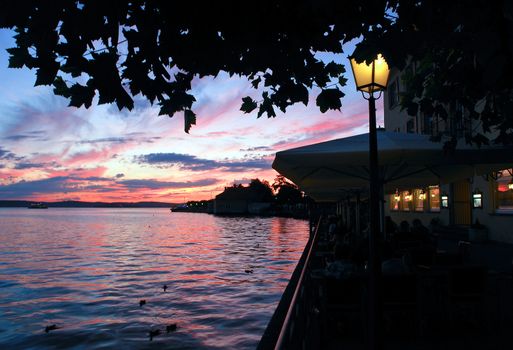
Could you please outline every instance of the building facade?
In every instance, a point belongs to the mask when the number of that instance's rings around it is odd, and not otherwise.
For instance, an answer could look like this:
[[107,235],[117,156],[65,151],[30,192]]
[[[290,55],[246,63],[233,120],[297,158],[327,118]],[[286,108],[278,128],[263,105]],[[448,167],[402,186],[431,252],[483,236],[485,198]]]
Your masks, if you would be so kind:
[[[504,242],[513,243],[513,169],[505,167],[487,175],[468,178],[450,184],[427,184],[422,188],[398,189],[393,193],[385,194],[385,215],[389,216],[397,223],[405,220],[411,223],[413,219],[418,218],[426,225],[435,224],[465,228],[475,226],[476,222],[485,226],[488,232],[488,239]],[[474,132],[480,128],[478,121],[472,120],[461,106],[456,102],[448,107],[449,117],[445,120],[434,114],[428,115],[419,111],[415,116],[409,116],[406,110],[401,110],[400,97],[405,88],[402,79],[402,72],[394,69],[390,72],[388,87],[384,95],[384,117],[385,129],[389,131],[424,134],[435,136],[455,136],[462,139],[466,133]],[[412,70],[415,74],[415,64],[411,63],[405,70]]]
[[236,215],[243,215],[248,214],[257,215],[264,214],[271,207],[271,203],[265,192],[260,192],[251,187],[252,186],[245,187],[241,185],[230,187],[225,187],[225,190],[220,194],[215,197],[213,209],[213,214]]

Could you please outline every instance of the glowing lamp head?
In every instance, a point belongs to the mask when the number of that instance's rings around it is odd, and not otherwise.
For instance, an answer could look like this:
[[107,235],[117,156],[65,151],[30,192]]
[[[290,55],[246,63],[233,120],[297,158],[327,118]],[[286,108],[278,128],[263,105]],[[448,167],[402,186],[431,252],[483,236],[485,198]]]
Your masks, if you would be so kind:
[[357,90],[369,93],[377,92],[385,90],[388,82],[389,68],[387,63],[381,54],[378,54],[376,60],[375,58],[369,66],[365,61],[358,64],[354,58],[350,58],[351,66],[355,80]]

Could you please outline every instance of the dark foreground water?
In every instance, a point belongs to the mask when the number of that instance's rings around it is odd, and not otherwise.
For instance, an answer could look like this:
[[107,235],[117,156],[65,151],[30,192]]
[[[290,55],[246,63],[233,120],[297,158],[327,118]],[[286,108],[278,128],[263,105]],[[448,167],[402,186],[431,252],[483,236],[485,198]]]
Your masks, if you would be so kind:
[[[173,213],[166,209],[62,209],[33,210],[21,209],[0,209],[0,349],[135,349],[156,348],[179,349],[254,349],[277,304],[307,240],[308,229],[305,221],[281,218],[224,218],[205,214]],[[175,332],[166,333],[165,326],[175,323],[179,326]],[[148,332],[157,329],[165,330],[150,341]],[[45,326],[53,324],[62,328],[45,333]],[[141,299],[146,299],[146,305],[138,306]],[[165,283],[169,287],[165,293],[162,287]]]

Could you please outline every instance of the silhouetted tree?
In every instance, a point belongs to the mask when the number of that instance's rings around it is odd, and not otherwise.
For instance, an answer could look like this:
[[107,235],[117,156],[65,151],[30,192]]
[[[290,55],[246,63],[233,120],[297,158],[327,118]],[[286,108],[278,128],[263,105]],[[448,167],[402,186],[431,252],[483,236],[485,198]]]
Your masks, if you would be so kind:
[[[449,1],[436,0],[406,1],[390,1],[395,20],[366,34],[364,39],[355,52],[355,56],[366,58],[369,54],[379,51],[383,53],[389,63],[401,69],[405,68],[409,62],[415,62],[415,66],[410,66],[403,82],[405,92],[401,97],[401,105],[411,115],[416,115],[419,111],[426,115],[437,116],[451,124],[451,119],[460,118],[463,112],[468,120],[476,120],[488,135],[483,135],[478,128],[465,131],[465,141],[486,144],[490,135],[495,142],[509,144],[513,143],[513,59],[513,2],[498,0],[465,1],[461,0]],[[457,135],[453,134],[453,138],[446,145],[455,147]]]
[[[183,111],[186,133],[197,120],[192,106],[196,99],[191,93],[191,83],[194,77],[215,76],[222,71],[248,78],[252,86],[262,94],[258,101],[248,96],[243,98],[241,110],[248,113],[258,109],[257,116],[276,117],[275,107],[284,112],[295,103],[308,104],[310,94],[314,92],[320,112],[341,108],[342,87],[346,83],[344,66],[334,62],[324,63],[316,57],[316,52],[342,53],[342,43],[357,38],[363,38],[354,55],[359,60],[370,60],[380,51],[391,65],[403,68],[409,59],[420,63],[408,83],[407,93],[402,97],[402,104],[412,115],[418,110],[447,117],[451,103],[457,101],[475,118],[480,120],[485,131],[499,129],[497,141],[508,143],[513,141],[513,19],[512,1],[486,0],[467,1],[419,0],[333,0],[317,1],[265,0],[254,3],[241,1],[195,2],[175,2],[160,0],[108,1],[90,0],[58,0],[52,1],[18,0],[0,2],[0,27],[15,30],[16,47],[9,49],[9,67],[37,69],[35,85],[53,85],[55,94],[69,98],[71,106],[91,106],[94,97],[98,94],[98,103],[116,103],[119,108],[132,108],[134,96],[139,95],[160,106],[160,114],[172,116],[177,112]],[[467,136],[468,141],[487,142],[484,137],[476,134]]]
[[276,202],[280,204],[294,204],[303,202],[303,195],[296,185],[290,182],[282,175],[278,175],[275,179],[272,187],[276,194]]
[[267,180],[252,179],[248,187],[250,191],[256,194],[258,194],[258,197],[261,198],[261,201],[266,202],[272,202],[274,199],[274,195],[270,185],[269,184]]

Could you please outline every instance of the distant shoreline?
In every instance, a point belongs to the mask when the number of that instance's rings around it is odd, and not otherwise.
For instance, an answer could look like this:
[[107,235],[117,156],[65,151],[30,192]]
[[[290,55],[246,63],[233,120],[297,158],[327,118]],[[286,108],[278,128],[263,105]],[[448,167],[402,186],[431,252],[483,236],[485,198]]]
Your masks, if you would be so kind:
[[[177,205],[176,203],[158,202],[94,202],[72,201],[50,202],[39,202],[46,205],[50,208],[171,208]],[[0,200],[0,208],[27,208],[31,204],[35,201],[18,200]]]

